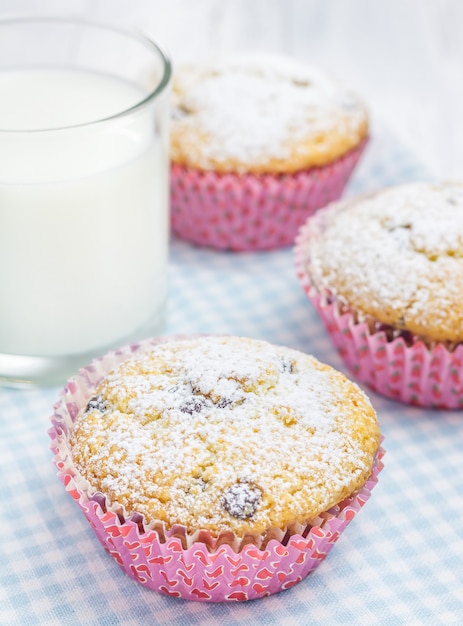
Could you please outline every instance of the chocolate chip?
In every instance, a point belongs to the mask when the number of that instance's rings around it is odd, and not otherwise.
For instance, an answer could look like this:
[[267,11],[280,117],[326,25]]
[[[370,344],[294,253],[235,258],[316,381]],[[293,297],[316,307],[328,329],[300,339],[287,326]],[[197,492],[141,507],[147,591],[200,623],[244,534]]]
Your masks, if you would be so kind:
[[226,398],[220,398],[216,405],[219,408],[225,408],[233,403],[234,402],[230,399]]
[[101,412],[102,413],[106,411],[107,407],[105,401],[101,395],[102,394],[98,394],[90,399],[87,404],[86,408],[86,412],[89,412],[93,410],[97,410]]
[[193,415],[193,413],[197,413],[201,412],[202,408],[205,406],[206,402],[205,398],[198,396],[193,396],[186,400],[179,406],[179,410],[184,413],[189,413],[187,414]]
[[221,506],[233,517],[241,519],[247,519],[253,516],[261,501],[262,493],[259,487],[253,483],[249,482],[238,482],[225,491],[221,499]]
[[413,345],[414,341],[414,335],[410,331],[404,330],[400,332],[400,337],[402,337],[405,343],[409,346]]
[[293,361],[283,358],[280,359],[280,364],[281,372],[293,373],[294,369]]

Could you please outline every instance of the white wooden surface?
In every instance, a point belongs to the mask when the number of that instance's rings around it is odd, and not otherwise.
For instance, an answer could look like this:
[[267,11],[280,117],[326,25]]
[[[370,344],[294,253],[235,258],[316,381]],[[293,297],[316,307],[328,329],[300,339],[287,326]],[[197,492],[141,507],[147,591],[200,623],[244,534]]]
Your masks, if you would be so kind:
[[368,101],[374,120],[385,122],[428,167],[432,176],[446,178],[463,178],[463,2],[457,0],[311,0],[0,0],[0,17],[37,14],[74,15],[143,30],[162,41],[169,50],[175,62],[216,52],[229,52],[237,50],[260,50],[293,54],[321,67],[355,88]]

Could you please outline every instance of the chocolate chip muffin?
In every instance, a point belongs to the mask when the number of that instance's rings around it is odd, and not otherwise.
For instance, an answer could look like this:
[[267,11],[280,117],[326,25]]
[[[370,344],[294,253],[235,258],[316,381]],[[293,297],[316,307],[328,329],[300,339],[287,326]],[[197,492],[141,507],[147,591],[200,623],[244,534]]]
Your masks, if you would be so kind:
[[171,158],[174,163],[202,170],[212,170],[216,172],[261,173],[292,173],[332,162],[356,147],[366,138],[368,131],[368,116],[364,104],[352,91],[338,84],[313,67],[290,57],[266,55],[243,55],[201,63],[179,66],[175,72],[173,86],[173,116],[171,134]]
[[250,339],[234,337],[161,337],[121,348],[98,358],[68,381],[55,406],[50,435],[55,464],[64,487],[86,517],[102,545],[127,575],[145,586],[166,595],[209,602],[242,601],[264,597],[292,587],[319,566],[371,494],[383,465],[379,429],[374,411],[364,393],[340,373],[297,351]]
[[295,254],[298,276],[308,297],[314,304],[340,353],[348,366],[360,380],[386,396],[417,405],[450,408],[463,408],[463,370],[461,366],[463,353],[463,184],[458,182],[433,183],[415,182],[381,190],[366,196],[333,203],[307,220],[296,239]]
[[361,318],[374,320],[401,334],[410,341],[413,337],[423,340],[429,347],[440,341],[451,346],[463,341],[463,183],[411,183],[379,191],[366,197],[347,200],[331,206],[309,220],[307,226],[310,236],[303,246],[306,270],[314,287],[320,292],[326,290],[343,302]]
[[215,537],[230,531],[241,537],[247,534],[263,537],[273,529],[286,529],[295,523],[307,524],[363,486],[371,473],[381,437],[375,413],[364,393],[337,371],[298,351],[246,338],[226,337],[200,337],[160,344],[135,354],[106,375],[76,417],[70,439],[72,460],[77,470],[88,482],[92,490],[106,495],[108,508],[119,509],[126,520],[136,513],[142,516],[147,527],[160,523],[168,530],[179,524],[190,534],[201,528]]
[[312,67],[294,58],[284,56],[248,54],[179,66],[173,76],[173,116],[171,128],[171,213],[173,234],[198,245],[239,251],[278,248],[292,244],[298,228],[311,213],[340,196],[366,144],[369,128],[369,121],[365,105],[351,90],[340,85]]

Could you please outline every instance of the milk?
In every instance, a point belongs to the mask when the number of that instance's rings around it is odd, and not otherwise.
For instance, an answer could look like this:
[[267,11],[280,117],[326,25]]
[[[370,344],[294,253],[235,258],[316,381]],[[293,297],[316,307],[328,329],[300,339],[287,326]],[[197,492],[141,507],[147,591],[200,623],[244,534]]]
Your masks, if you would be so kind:
[[151,329],[161,313],[166,295],[168,223],[167,196],[167,142],[157,135],[154,108],[148,105],[134,112],[105,121],[95,122],[113,116],[136,105],[147,95],[137,86],[119,79],[79,70],[19,69],[0,72],[0,355],[58,356],[97,351]]

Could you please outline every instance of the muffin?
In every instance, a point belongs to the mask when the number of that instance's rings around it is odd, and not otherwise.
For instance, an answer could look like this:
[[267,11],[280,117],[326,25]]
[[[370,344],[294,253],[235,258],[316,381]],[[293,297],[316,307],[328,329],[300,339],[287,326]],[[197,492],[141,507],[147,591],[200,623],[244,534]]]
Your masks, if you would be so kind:
[[322,206],[339,197],[364,148],[368,133],[368,115],[362,102],[350,91],[332,81],[314,69],[292,58],[267,55],[250,55],[224,59],[201,64],[180,66],[173,76],[173,116],[171,130],[171,216],[173,234],[198,245],[231,250],[264,250],[292,245],[298,229],[308,216]]
[[51,434],[55,463],[66,489],[79,504],[106,549],[132,578],[163,593],[195,600],[218,601],[253,599],[285,589],[300,581],[322,561],[348,523],[369,497],[382,465],[379,428],[374,410],[365,394],[339,372],[298,351],[246,338],[205,336],[157,342],[153,340],[106,355],[69,381],[55,409]]
[[309,298],[314,304],[347,365],[360,380],[382,394],[411,404],[459,409],[463,404],[463,371],[461,365],[463,354],[463,184],[453,182],[437,184],[412,183],[382,190],[370,195],[332,204],[311,217],[301,229],[295,247],[297,273]]

